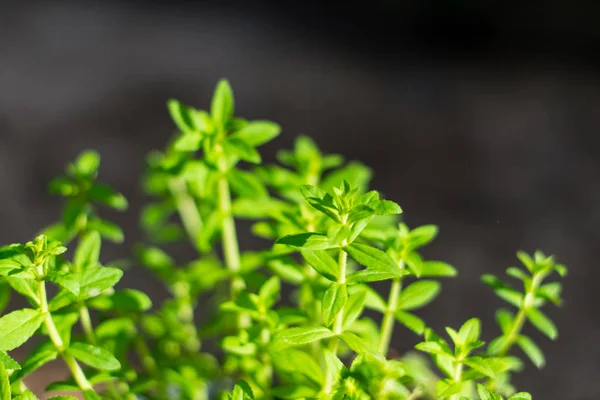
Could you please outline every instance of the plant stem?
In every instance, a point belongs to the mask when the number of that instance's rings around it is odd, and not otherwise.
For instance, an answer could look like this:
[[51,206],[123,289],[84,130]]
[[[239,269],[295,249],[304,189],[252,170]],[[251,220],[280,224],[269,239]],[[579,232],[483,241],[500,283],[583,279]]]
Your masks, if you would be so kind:
[[498,352],[498,356],[505,356],[518,338],[526,320],[526,315],[534,300],[536,292],[542,280],[543,276],[540,274],[533,275],[533,277],[530,289],[526,292],[521,306],[518,312],[504,341],[503,346]]
[[[392,335],[395,321],[394,317],[402,284],[400,278],[393,278],[390,290],[387,307],[384,313],[381,326],[381,333],[379,347],[379,351],[382,355],[387,356]],[[401,262],[399,267],[403,268],[403,262]]]
[[[338,283],[341,285],[345,285],[346,279],[347,254],[344,250],[340,249],[338,258],[339,274]],[[335,317],[333,325],[333,330],[334,334],[338,335],[342,333],[343,329],[343,321],[344,307],[342,307]]]
[[182,178],[171,178],[168,182],[169,188],[175,200],[175,201],[179,215],[187,234],[194,247],[198,248],[197,240],[203,224],[202,219],[195,202],[193,198],[189,194],[185,182]]
[[[45,325],[48,331],[48,335],[57,350],[70,370],[79,388],[83,391],[93,390],[92,384],[90,384],[81,368],[75,359],[65,352],[65,346],[49,311],[48,306],[45,282],[41,279],[38,283],[38,292],[40,300],[40,310],[45,316]],[[43,266],[38,266],[38,274],[42,277],[44,273]]]
[[[333,332],[335,335],[329,343],[328,349],[334,354],[337,355],[339,344],[339,336],[343,331],[343,320],[344,308],[343,306],[336,316],[333,323]],[[347,254],[344,250],[340,248],[338,259],[339,273],[338,284],[345,284],[346,280]],[[333,383],[330,379],[326,378],[323,384],[323,393],[328,396],[331,392]],[[327,378],[330,374],[326,372],[326,376]]]
[[96,343],[96,337],[94,333],[91,321],[89,310],[85,304],[81,304],[79,309],[80,313],[80,322],[83,329],[85,335],[87,339],[90,344],[95,345]]
[[[231,195],[229,185],[226,174],[227,168],[225,157],[221,157],[221,161],[219,165],[221,176],[218,181],[218,191],[219,209],[222,219],[222,241],[224,260],[227,268],[233,275],[231,282],[231,297],[235,298],[240,290],[245,289],[245,284],[242,278],[238,274],[241,266],[240,255],[235,222],[232,214],[231,203]],[[249,325],[250,321],[247,314],[241,312],[238,316],[238,327],[245,327]]]
[[[461,381],[463,369],[463,365],[462,362],[458,362],[456,363],[455,364],[454,373],[452,379],[457,383]],[[459,400],[462,394],[458,393],[453,395],[450,398],[450,400]]]

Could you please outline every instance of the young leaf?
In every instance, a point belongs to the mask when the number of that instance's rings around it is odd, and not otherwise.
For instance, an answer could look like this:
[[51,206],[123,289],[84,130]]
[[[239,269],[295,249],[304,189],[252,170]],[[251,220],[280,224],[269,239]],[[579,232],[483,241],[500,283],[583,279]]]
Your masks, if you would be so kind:
[[372,345],[352,332],[345,332],[340,335],[340,337],[355,353],[360,354],[368,353],[369,354],[376,353]]
[[239,139],[248,144],[249,146],[256,147],[268,142],[278,136],[280,132],[280,128],[278,124],[268,121],[252,121],[239,130],[230,135],[231,138]]
[[477,392],[480,398],[480,400],[502,400],[502,397],[492,392],[484,386],[480,384],[477,384]]
[[326,328],[322,327],[308,327],[304,327],[290,328],[283,331],[276,335],[275,340],[279,344],[296,346],[309,343],[334,336],[333,332]]
[[471,318],[462,325],[458,333],[463,345],[464,344],[468,344],[476,342],[479,338],[481,330],[481,324],[478,318]]
[[222,144],[226,154],[228,154],[236,156],[242,160],[252,163],[257,164],[261,163],[261,158],[259,153],[255,148],[250,146],[246,143],[239,139],[231,138],[227,138]]
[[106,349],[88,344],[75,342],[70,345],[66,352],[68,354],[86,364],[100,370],[113,371],[121,368],[120,362]]
[[353,243],[344,247],[344,251],[360,264],[366,267],[367,271],[360,271],[349,275],[348,279],[354,283],[375,281],[404,276],[407,272],[402,270],[388,254],[374,247],[357,243]]
[[545,358],[543,353],[539,347],[528,337],[524,335],[520,335],[518,339],[517,338],[517,343],[522,350],[527,355],[537,368],[542,368],[545,364]]
[[551,339],[554,340],[558,337],[558,331],[555,325],[547,316],[537,309],[531,307],[526,313],[528,318],[531,323],[543,333]]
[[403,310],[411,310],[422,307],[432,301],[439,294],[441,286],[439,282],[435,281],[422,280],[414,283],[406,287],[400,294],[398,300],[398,309]]
[[426,326],[424,321],[415,315],[404,311],[399,310],[394,313],[395,318],[398,322],[410,329],[418,335],[422,335],[424,331]]
[[333,257],[328,254],[326,250],[314,250],[302,249],[301,253],[305,260],[319,273],[328,279],[332,281],[337,281],[338,279],[339,269],[338,264]]
[[110,267],[97,267],[95,268],[91,268],[84,271],[80,281],[80,292],[79,299],[82,300],[100,295],[103,291],[112,287],[120,280],[123,274],[123,271],[119,269]]
[[329,240],[327,236],[319,233],[305,232],[307,233],[303,233],[285,236],[279,239],[277,239],[276,244],[282,244],[300,248],[315,250],[323,250],[335,247]]
[[233,115],[234,109],[234,101],[233,92],[227,80],[222,79],[216,86],[211,105],[211,117],[218,131],[223,131],[226,125]]
[[80,240],[75,252],[74,259],[74,263],[78,268],[79,270],[83,270],[98,265],[101,246],[101,238],[99,232],[93,231],[84,235]]
[[20,346],[30,338],[41,325],[45,317],[39,310],[30,309],[25,309],[14,311],[0,318],[0,351],[10,351]]
[[360,315],[362,313],[367,295],[366,290],[359,290],[351,294],[350,294],[344,309],[343,320],[343,330],[348,329]]
[[0,351],[0,363],[4,365],[6,369],[17,370],[21,369],[21,366],[13,359],[6,353],[2,351]]
[[345,305],[348,299],[347,289],[345,284],[339,284],[336,282],[332,282],[324,295],[322,305],[322,317],[325,325],[330,326],[335,318]]

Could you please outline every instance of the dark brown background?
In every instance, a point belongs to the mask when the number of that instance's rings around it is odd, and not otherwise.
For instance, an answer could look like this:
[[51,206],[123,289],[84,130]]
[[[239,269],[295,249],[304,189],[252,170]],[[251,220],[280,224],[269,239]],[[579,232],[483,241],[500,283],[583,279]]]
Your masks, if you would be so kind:
[[[124,192],[131,201],[130,213],[112,216],[125,226],[129,245],[140,238],[136,215],[142,202],[138,180],[147,151],[162,146],[172,128],[164,105],[167,98],[176,97],[199,107],[207,107],[215,81],[228,76],[236,92],[237,114],[250,118],[269,118],[283,125],[283,135],[264,150],[269,161],[277,148],[290,146],[296,134],[310,133],[327,152],[338,152],[371,165],[377,174],[373,185],[403,206],[408,224],[438,223],[442,235],[425,255],[449,261],[460,269],[460,278],[446,283],[440,299],[421,313],[435,327],[456,326],[470,316],[482,317],[486,339],[497,333],[492,313],[501,303],[478,281],[482,272],[500,273],[515,261],[515,249],[545,249],[570,267],[563,309],[548,309],[562,331],[558,342],[551,342],[526,328],[544,347],[549,365],[540,372],[530,365],[516,380],[522,389],[531,391],[536,399],[600,399],[600,325],[598,281],[600,274],[595,258],[600,237],[600,164],[597,133],[600,127],[600,66],[596,55],[600,49],[599,3],[552,1],[522,6],[519,2],[465,1],[373,1],[340,6],[327,2],[260,2],[207,4],[178,2],[107,1],[103,2],[0,1],[0,243],[27,240],[42,226],[56,219],[61,202],[46,195],[46,183],[83,148],[96,148],[103,156],[102,179]],[[160,285],[138,269],[128,274],[125,284],[160,293]],[[402,350],[415,338],[400,328],[394,338]],[[128,255],[127,247],[106,247],[106,259]],[[245,235],[242,244],[249,247],[256,242]]]

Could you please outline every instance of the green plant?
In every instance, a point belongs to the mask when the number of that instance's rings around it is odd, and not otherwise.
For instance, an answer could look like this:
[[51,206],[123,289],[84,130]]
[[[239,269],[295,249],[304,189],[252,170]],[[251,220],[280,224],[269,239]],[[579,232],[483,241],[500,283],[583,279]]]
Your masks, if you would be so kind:
[[[124,263],[100,264],[101,240],[123,241],[122,229],[99,216],[97,204],[124,211],[128,203],[122,195],[97,180],[100,157],[89,150],[67,167],[65,176],[52,181],[51,191],[67,198],[61,220],[31,242],[0,247],[0,312],[6,308],[11,291],[24,296],[31,306],[0,317],[0,400],[37,398],[26,386],[26,378],[43,365],[61,357],[71,374],[66,381],[51,383],[46,389],[81,392],[85,399],[288,399],[309,398],[340,399],[497,399],[524,400],[532,397],[511,387],[509,376],[523,366],[513,351],[516,345],[540,368],[545,357],[532,339],[522,333],[526,320],[553,340],[558,335],[555,325],[539,310],[547,301],[560,305],[561,283],[545,281],[552,272],[566,274],[566,268],[538,251],[532,257],[519,251],[518,255],[526,269],[508,268],[507,274],[523,282],[523,293],[487,274],[483,279],[499,296],[518,309],[515,315],[503,309],[496,314],[502,335],[484,346],[479,319],[470,319],[457,330],[445,328],[452,344],[439,336],[414,312],[434,300],[442,288],[439,279],[456,276],[456,269],[445,262],[424,259],[419,250],[435,238],[439,230],[432,224],[411,229],[399,220],[400,206],[368,188],[372,171],[358,162],[345,163],[340,155],[324,155],[308,137],[298,137],[293,150],[278,152],[278,164],[263,164],[257,148],[278,136],[280,127],[269,121],[248,121],[234,117],[233,94],[227,82],[219,82],[209,112],[197,110],[171,99],[167,105],[178,131],[164,151],[150,153],[143,186],[153,201],[143,209],[140,221],[146,235],[145,243],[136,245],[133,258],[166,285],[169,299],[153,305],[149,296],[135,289],[114,289],[123,274]],[[389,356],[391,338],[397,324],[413,332],[417,351],[396,358]],[[268,245],[260,251],[239,251],[237,228],[239,219],[251,220],[251,231]],[[37,346],[19,363],[7,355],[37,335]],[[378,281],[389,281],[389,295],[384,299],[371,285]],[[195,254],[190,260],[181,257],[180,243],[190,242]],[[433,364],[422,353],[430,353]]]

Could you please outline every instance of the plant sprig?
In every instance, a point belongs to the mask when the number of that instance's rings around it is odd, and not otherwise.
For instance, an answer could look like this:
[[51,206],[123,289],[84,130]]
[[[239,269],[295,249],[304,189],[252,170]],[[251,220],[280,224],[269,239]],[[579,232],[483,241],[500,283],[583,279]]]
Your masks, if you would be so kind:
[[[23,296],[31,305],[0,316],[0,400],[38,398],[26,385],[31,373],[60,358],[71,376],[45,389],[78,392],[87,400],[183,399],[294,399],[309,398],[365,400],[371,399],[530,400],[531,394],[515,391],[510,377],[524,365],[512,352],[517,346],[540,369],[546,361],[541,350],[524,331],[527,322],[555,341],[558,328],[540,309],[548,302],[561,305],[561,283],[547,281],[553,271],[564,277],[567,268],[540,252],[516,254],[525,268],[508,268],[507,274],[523,283],[521,292],[491,275],[482,278],[500,298],[517,308],[515,313],[502,309],[495,314],[502,333],[487,345],[481,340],[481,320],[472,317],[457,329],[445,328],[449,341],[438,335],[420,316],[419,309],[434,301],[442,289],[440,278],[457,277],[457,270],[446,262],[426,259],[421,250],[439,235],[435,224],[408,228],[400,206],[369,187],[373,171],[359,162],[346,162],[340,154],[324,154],[308,136],[297,137],[292,150],[277,153],[277,164],[264,164],[258,148],[281,134],[279,124],[264,120],[249,121],[235,116],[234,97],[228,82],[222,79],[216,87],[209,110],[200,110],[171,99],[166,105],[177,129],[164,150],[150,152],[143,190],[152,198],[139,217],[146,238],[134,248],[132,259],[164,284],[168,298],[159,301],[138,290],[116,288],[123,275],[123,263],[102,261],[102,241],[123,242],[124,233],[118,225],[101,217],[102,205],[123,212],[128,202],[118,191],[99,181],[100,155],[93,151],[84,151],[49,188],[66,199],[61,220],[30,242],[0,247],[0,313],[6,309],[12,292]],[[251,232],[268,243],[263,249],[248,251],[238,238],[239,219],[251,220]],[[411,344],[421,353],[398,354],[393,336],[397,324],[417,335]],[[34,340],[38,345],[19,363],[9,353]],[[185,260],[177,244],[190,244],[194,255]],[[372,284],[381,281],[390,288],[383,296]],[[430,354],[433,366],[423,354]],[[54,399],[76,398],[62,395]]]

